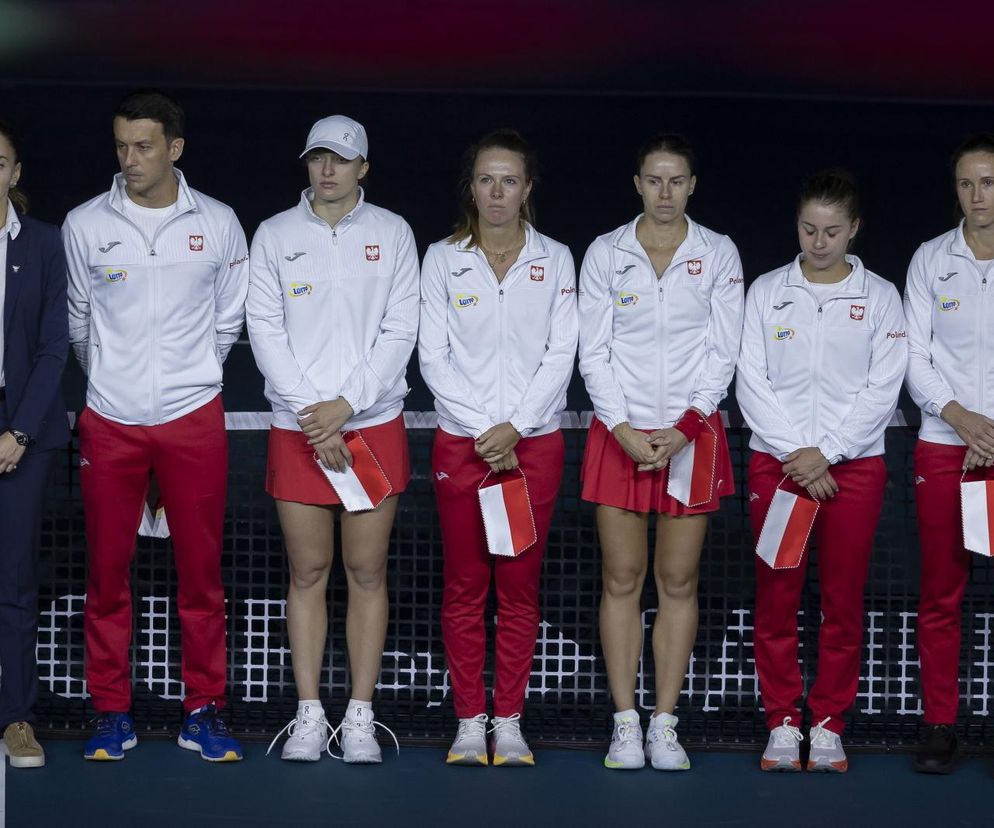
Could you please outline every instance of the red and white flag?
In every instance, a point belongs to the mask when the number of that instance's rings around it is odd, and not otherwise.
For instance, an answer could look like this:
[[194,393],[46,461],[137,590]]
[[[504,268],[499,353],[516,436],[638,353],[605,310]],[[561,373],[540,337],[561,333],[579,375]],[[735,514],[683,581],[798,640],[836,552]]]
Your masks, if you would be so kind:
[[963,541],[966,549],[991,558],[994,536],[994,480],[985,480],[965,482],[961,481],[960,486],[962,511]]
[[717,436],[709,423],[704,419],[705,429],[692,441],[670,459],[667,486],[667,493],[687,507],[696,507],[710,502],[714,498],[717,452]]
[[494,555],[512,557],[519,555],[537,541],[537,534],[524,474],[519,477],[506,479],[497,484],[484,486],[490,476],[489,471],[478,490],[480,504],[489,551]]
[[820,506],[819,502],[808,497],[792,493],[778,487],[775,493],[765,519],[756,548],[756,554],[773,569],[797,568],[801,561]]
[[353,458],[353,465],[342,472],[327,469],[315,453],[315,460],[319,468],[326,477],[347,511],[352,512],[374,510],[392,491],[392,486],[383,471],[379,463],[358,431],[343,432],[343,439]]

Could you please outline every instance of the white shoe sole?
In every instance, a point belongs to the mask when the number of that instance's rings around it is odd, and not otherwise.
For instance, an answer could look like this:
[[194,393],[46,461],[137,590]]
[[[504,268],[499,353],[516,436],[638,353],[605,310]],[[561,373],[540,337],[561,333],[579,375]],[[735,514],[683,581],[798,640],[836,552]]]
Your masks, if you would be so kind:
[[800,759],[792,759],[788,757],[780,757],[776,759],[768,759],[764,757],[761,760],[761,770],[765,772],[801,772],[801,764]]
[[11,768],[26,768],[43,767],[45,764],[45,756],[17,757],[13,757],[8,754],[9,764]]
[[228,751],[223,757],[215,758],[209,757],[204,754],[200,745],[195,741],[184,739],[181,734],[176,741],[179,747],[198,753],[203,760],[214,763],[224,763],[241,761],[243,757],[238,756],[234,751]]
[[636,759],[634,758],[628,761],[612,760],[609,755],[604,758],[604,764],[605,768],[616,770],[635,770],[644,768],[645,764],[645,757],[641,756]]
[[[108,754],[102,748],[90,756],[84,755],[84,759],[90,761],[120,761],[124,759],[123,753],[119,756],[112,756]],[[136,747],[138,743],[137,737],[135,735],[122,742],[122,750],[127,751]]]
[[315,754],[299,752],[283,752],[281,755],[281,759],[285,761],[296,762],[318,762],[321,758],[320,750],[315,756]]

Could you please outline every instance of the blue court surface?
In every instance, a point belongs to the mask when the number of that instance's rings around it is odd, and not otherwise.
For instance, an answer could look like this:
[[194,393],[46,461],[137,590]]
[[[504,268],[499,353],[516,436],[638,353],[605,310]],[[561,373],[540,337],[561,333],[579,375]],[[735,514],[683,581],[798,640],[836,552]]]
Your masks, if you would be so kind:
[[955,774],[945,777],[912,774],[908,754],[854,753],[848,775],[764,774],[758,770],[758,755],[750,752],[691,752],[693,771],[667,774],[647,769],[631,772],[607,771],[597,750],[536,750],[537,767],[515,769],[446,767],[443,748],[404,747],[400,756],[388,754],[382,766],[347,766],[329,757],[316,764],[290,764],[265,753],[265,745],[248,743],[243,764],[211,765],[170,742],[146,740],[118,763],[85,763],[81,758],[82,742],[46,740],[48,764],[43,770],[6,771],[7,828],[35,826],[141,826],[291,826],[452,825],[461,828],[544,826],[605,826],[829,826],[994,826],[994,764],[990,758],[963,759]]

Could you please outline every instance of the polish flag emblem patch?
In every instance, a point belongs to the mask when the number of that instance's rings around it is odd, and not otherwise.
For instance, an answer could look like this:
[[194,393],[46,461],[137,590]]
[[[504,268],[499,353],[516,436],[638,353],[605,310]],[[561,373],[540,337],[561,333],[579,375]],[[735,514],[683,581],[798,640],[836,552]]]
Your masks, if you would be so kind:
[[756,548],[756,553],[771,569],[785,569],[798,567],[802,559],[820,504],[812,498],[787,491],[778,487],[775,493],[765,519]]
[[669,475],[667,483],[667,493],[687,507],[695,507],[708,503],[713,499],[715,485],[717,450],[717,436],[706,419],[703,424],[707,427],[692,441],[672,457],[669,466]]
[[203,251],[204,247],[204,235],[189,235],[189,248],[191,251],[198,252]]
[[342,472],[337,472],[326,467],[315,453],[314,458],[319,468],[327,479],[347,511],[352,512],[368,511],[376,508],[392,491],[392,485],[386,477],[378,461],[358,431],[343,432],[343,439],[353,457],[353,465]]
[[687,261],[687,266],[688,274],[692,276],[699,276],[702,272],[702,260],[697,259]]
[[865,306],[861,305],[856,305],[854,304],[850,306],[850,315],[851,319],[858,321],[863,320],[865,312]]
[[509,478],[493,485],[485,486],[491,473],[486,475],[480,485],[478,494],[489,552],[493,555],[508,557],[518,556],[536,542],[537,534],[524,473],[519,471],[520,477]]
[[987,557],[991,557],[994,537],[994,480],[960,482],[964,548]]
[[365,256],[367,261],[379,261],[380,257],[380,246],[374,244],[374,245],[365,245]]
[[530,269],[530,278],[532,281],[536,281],[540,282],[544,280],[544,266],[537,266],[533,265]]

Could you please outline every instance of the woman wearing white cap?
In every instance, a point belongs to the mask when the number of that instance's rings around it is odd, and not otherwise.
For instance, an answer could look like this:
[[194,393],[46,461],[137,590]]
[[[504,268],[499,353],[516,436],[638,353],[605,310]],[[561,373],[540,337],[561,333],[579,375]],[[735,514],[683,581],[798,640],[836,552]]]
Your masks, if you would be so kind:
[[[810,714],[808,771],[845,772],[849,766],[841,740],[846,714],[856,697],[864,623],[863,594],[887,477],[883,459],[885,431],[895,409],[907,362],[907,339],[900,297],[893,284],[866,269],[858,257],[846,253],[861,224],[858,191],[848,172],[830,170],[811,176],[803,185],[797,206],[797,231],[801,253],[790,263],[759,277],[748,291],[735,395],[752,433],[748,481],[753,538],[769,539],[774,554],[755,557],[756,587],[754,630],[755,660],[770,739],[760,762],[764,771],[800,771],[802,674],[798,662],[798,611],[807,568],[802,556],[809,532],[816,538],[821,611],[817,676],[805,700]],[[783,541],[809,496],[820,503],[814,517],[801,519],[795,547]],[[775,502],[778,489],[788,492]]]
[[317,761],[330,729],[319,696],[319,679],[327,635],[326,587],[332,562],[335,514],[340,516],[343,560],[350,590],[346,625],[352,693],[340,730],[343,759],[355,763],[381,762],[371,701],[381,662],[387,622],[386,558],[398,497],[411,477],[401,403],[408,390],[404,374],[416,339],[418,315],[418,268],[413,234],[403,218],[366,202],[360,182],[368,170],[368,142],[362,124],[338,114],[318,121],[311,130],[303,154],[310,183],[297,206],[263,222],[253,240],[247,322],[253,350],[273,409],[266,487],[275,500],[286,543],[290,568],[287,620],[299,705],[281,756],[288,760]]
[[[444,548],[444,583],[442,629],[459,731],[446,759],[450,764],[488,765],[486,696],[483,680],[486,635],[484,614],[491,578],[495,579],[498,610],[492,728],[494,765],[534,765],[534,758],[519,730],[539,625],[538,589],[545,546],[563,467],[564,449],[559,423],[573,366],[577,337],[575,270],[568,248],[533,229],[528,201],[535,175],[535,156],[519,133],[505,129],[486,136],[468,150],[463,167],[463,215],[452,236],[429,247],[423,265],[419,353],[422,376],[434,395],[438,419],[432,462]],[[517,557],[491,556],[477,489],[485,482],[519,486],[524,478],[527,497],[518,499],[514,527],[522,533]],[[490,530],[513,531],[510,517]]]
[[[700,556],[710,513],[719,509],[719,498],[734,491],[730,457],[718,408],[732,377],[741,332],[743,281],[738,252],[729,238],[693,222],[684,212],[696,184],[693,150],[684,137],[666,132],[652,137],[639,151],[634,181],[644,211],[634,220],[592,242],[580,274],[580,366],[596,415],[589,432],[583,463],[583,499],[597,503],[597,523],[603,558],[603,591],[600,609],[600,634],[614,706],[614,734],[604,766],[615,769],[638,769],[649,759],[656,770],[687,770],[691,763],[677,739],[675,709],[697,633],[697,587]],[[651,512],[656,512],[655,578],[659,604],[652,636],[656,683],[655,709],[644,744],[634,693],[643,642],[641,594],[648,567],[648,529]],[[715,436],[712,490],[683,503],[668,492],[672,457],[703,433]]]

